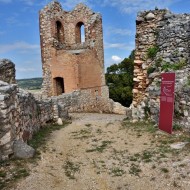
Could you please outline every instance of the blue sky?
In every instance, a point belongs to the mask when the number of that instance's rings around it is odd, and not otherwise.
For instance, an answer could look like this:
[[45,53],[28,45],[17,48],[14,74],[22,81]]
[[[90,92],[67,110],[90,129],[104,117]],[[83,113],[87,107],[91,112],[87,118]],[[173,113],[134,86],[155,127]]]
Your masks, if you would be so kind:
[[[16,79],[24,78],[41,77],[42,75],[42,71],[40,50],[39,27],[38,14],[40,9],[41,9],[52,0],[0,0],[0,58],[7,58],[12,60],[16,66]],[[176,13],[190,13],[190,0],[60,0],[64,10],[72,10],[76,4],[82,2],[89,6],[96,12],[100,12],[103,17],[104,45],[105,61],[105,68],[112,64],[120,62],[124,58],[128,56],[135,47],[135,19],[138,11],[153,9],[156,7],[161,8],[167,8]]]

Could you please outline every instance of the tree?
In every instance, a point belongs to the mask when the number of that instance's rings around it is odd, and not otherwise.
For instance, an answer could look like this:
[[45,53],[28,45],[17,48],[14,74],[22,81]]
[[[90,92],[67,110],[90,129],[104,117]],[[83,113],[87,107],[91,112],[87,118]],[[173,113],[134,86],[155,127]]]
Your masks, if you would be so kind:
[[132,94],[133,84],[133,80],[134,60],[134,51],[132,51],[130,56],[128,57],[130,58],[125,58],[122,62],[118,64],[114,64],[107,68],[106,77],[106,82],[109,88],[110,98],[117,102],[121,103],[124,106],[129,107],[132,102],[133,95]]

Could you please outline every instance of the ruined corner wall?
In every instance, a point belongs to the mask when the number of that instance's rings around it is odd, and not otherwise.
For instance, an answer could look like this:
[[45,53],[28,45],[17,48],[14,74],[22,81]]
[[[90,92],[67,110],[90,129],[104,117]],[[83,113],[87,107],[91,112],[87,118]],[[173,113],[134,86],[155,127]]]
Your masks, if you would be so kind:
[[146,11],[138,13],[138,15],[136,21],[136,40],[134,67],[134,80],[133,99],[133,103],[132,103],[135,107],[142,101],[146,94],[146,89],[150,83],[150,82],[147,75],[147,70],[149,66],[153,64],[154,60],[147,58],[147,53],[148,49],[156,45],[157,35],[159,23],[163,18],[163,17],[166,12],[166,10],[156,10],[152,11]]
[[16,83],[15,76],[15,67],[14,63],[7,59],[0,59],[0,80],[4,81],[8,83],[12,83],[12,84]]
[[[176,74],[175,102],[174,119],[175,123],[190,127],[190,101],[188,93],[190,92],[189,80],[190,62],[190,14],[174,14],[167,10],[154,10],[152,11],[147,11],[139,13],[137,19],[136,49],[135,58],[135,67],[134,78],[135,84],[133,92],[134,98],[132,106],[134,120],[150,118],[157,123],[159,116],[160,94],[160,86],[161,80],[160,76],[162,72],[175,72]],[[151,58],[147,57],[148,48],[157,47],[157,52],[155,56]],[[172,69],[178,64],[179,69]]]
[[40,127],[46,124],[46,122],[50,121],[54,119],[53,111],[53,104],[51,100],[37,101],[32,94],[18,88],[17,84],[9,84],[0,80],[0,160],[9,158],[9,156],[13,154],[13,145],[16,140],[21,140],[26,141],[32,138],[33,133],[38,131]]
[[[69,93],[75,90],[86,89],[90,89],[94,88],[97,93],[102,94],[101,87],[105,86],[104,65],[103,43],[102,24],[102,18],[99,13],[95,13],[83,4],[77,5],[72,11],[68,12],[64,11],[61,6],[57,1],[53,1],[42,9],[40,12],[40,32],[43,75],[43,93],[49,96],[56,96],[65,93]],[[81,42],[81,28],[84,24],[85,34],[84,33],[85,42]]]

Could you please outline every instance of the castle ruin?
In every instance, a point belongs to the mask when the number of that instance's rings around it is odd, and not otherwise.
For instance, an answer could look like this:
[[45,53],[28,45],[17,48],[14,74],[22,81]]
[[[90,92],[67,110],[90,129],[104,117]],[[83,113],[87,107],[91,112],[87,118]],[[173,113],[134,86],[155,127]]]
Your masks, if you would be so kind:
[[[60,3],[56,1],[53,1],[40,11],[40,30],[41,48],[43,71],[43,93],[49,96],[57,96],[66,93],[72,92],[76,90],[91,89],[92,95],[102,96],[102,89],[105,85],[104,66],[103,38],[102,29],[102,19],[100,13],[95,13],[85,5],[79,3],[72,11],[68,12],[63,10]],[[82,29],[84,26],[84,36],[82,36]],[[85,38],[85,42],[82,42],[82,38]]]

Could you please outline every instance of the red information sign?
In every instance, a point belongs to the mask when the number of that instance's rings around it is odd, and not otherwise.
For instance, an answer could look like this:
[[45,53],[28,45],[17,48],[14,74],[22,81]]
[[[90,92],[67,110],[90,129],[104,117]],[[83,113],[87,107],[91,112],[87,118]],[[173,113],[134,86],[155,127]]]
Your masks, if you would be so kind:
[[161,87],[160,104],[160,110],[159,125],[159,129],[164,131],[170,134],[172,133],[173,114],[174,110],[174,102],[175,80],[175,73],[163,73],[161,74],[162,80]]

